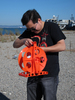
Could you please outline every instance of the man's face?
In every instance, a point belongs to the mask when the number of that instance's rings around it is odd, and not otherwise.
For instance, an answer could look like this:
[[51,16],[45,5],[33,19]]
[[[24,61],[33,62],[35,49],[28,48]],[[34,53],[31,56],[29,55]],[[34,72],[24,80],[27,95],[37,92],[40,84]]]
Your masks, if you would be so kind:
[[41,31],[42,27],[41,19],[39,19],[37,23],[34,24],[31,19],[26,25],[27,28],[31,30],[31,32],[33,32],[37,34]]

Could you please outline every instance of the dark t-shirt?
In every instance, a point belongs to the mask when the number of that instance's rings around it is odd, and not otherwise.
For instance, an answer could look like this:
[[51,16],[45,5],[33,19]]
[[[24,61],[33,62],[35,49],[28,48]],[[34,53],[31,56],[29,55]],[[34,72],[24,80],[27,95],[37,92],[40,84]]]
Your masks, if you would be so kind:
[[[48,46],[51,46],[55,44],[60,40],[62,39],[66,39],[65,35],[64,35],[60,29],[57,24],[50,22],[45,22],[44,27],[40,33],[38,34],[34,33],[29,30],[28,29],[23,32],[24,33],[20,35],[19,38],[20,39],[26,38],[30,38],[34,36],[39,36],[41,40],[40,39],[40,44],[44,43]],[[58,52],[53,52],[55,53],[49,52],[46,53],[47,57],[47,63],[44,69],[44,71],[48,71],[48,75],[44,75],[40,77],[53,77],[58,75],[59,71],[59,63]]]

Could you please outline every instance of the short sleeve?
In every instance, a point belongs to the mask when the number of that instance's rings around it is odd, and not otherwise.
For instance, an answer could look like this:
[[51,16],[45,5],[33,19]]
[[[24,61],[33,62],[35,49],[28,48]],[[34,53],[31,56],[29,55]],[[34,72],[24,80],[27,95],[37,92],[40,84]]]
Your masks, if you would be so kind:
[[30,38],[30,32],[27,30],[26,30],[17,38],[21,39],[26,38]]
[[64,39],[66,39],[65,35],[63,33],[57,24],[53,23],[52,24],[50,28],[49,27],[51,38],[53,39],[54,43],[56,43],[61,40]]

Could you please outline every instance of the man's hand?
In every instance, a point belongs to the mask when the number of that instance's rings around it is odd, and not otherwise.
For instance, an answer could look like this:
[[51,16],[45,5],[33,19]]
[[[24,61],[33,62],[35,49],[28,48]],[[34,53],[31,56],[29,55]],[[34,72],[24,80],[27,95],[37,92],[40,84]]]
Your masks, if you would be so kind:
[[24,42],[25,46],[29,46],[27,47],[31,46],[33,41],[30,39],[25,39]]
[[48,47],[39,47],[45,51],[45,49]]

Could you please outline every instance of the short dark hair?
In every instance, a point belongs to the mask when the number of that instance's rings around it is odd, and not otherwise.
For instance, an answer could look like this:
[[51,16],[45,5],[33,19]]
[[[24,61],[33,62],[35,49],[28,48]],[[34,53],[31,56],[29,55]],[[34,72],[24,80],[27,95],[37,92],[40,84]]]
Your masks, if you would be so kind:
[[41,18],[41,17],[38,12],[34,9],[33,10],[29,10],[24,13],[21,20],[22,24],[25,25],[30,21],[28,20],[32,20],[33,24],[34,23],[38,22],[38,18],[42,19]]

